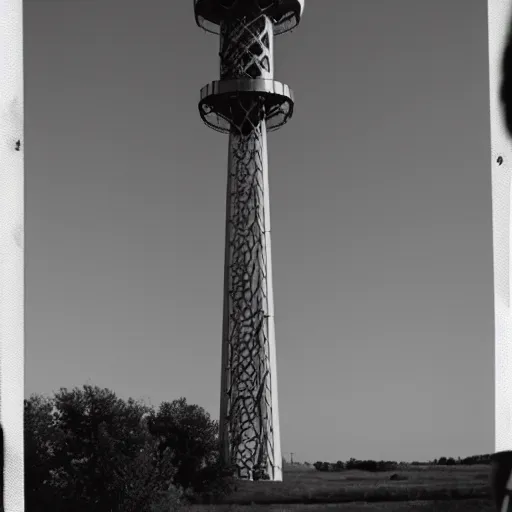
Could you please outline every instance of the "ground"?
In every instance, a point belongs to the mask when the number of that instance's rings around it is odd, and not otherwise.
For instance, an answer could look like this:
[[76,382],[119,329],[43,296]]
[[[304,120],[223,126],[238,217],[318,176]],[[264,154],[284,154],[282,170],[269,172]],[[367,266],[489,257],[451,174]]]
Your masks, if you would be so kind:
[[224,505],[192,507],[191,512],[247,512],[251,511],[272,512],[313,512],[317,511],[366,512],[494,512],[489,492],[489,466],[412,466],[406,469],[395,471],[403,480],[389,480],[393,472],[375,473],[353,470],[336,473],[332,472],[321,472],[298,465],[285,468],[283,482],[240,482],[236,492],[226,500]]
[[188,508],[190,512],[332,512],[428,512],[496,512],[490,500],[483,500],[469,499],[471,500],[439,501],[391,502],[373,503],[318,504],[304,505],[240,505],[196,506]]

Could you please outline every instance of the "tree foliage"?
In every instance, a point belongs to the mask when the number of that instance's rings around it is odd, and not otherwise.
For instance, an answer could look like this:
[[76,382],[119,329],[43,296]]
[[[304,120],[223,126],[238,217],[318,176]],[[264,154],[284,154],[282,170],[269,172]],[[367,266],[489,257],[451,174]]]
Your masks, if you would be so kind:
[[218,465],[218,423],[210,418],[209,414],[200,406],[188,404],[185,398],[181,398],[172,402],[163,402],[156,413],[148,422],[149,431],[158,441],[160,454],[167,449],[171,454],[172,463],[177,469],[173,482],[183,488],[197,490],[203,486],[204,469],[208,467],[212,475]]
[[24,401],[25,484],[26,502],[27,510],[37,512],[50,509],[53,504],[53,510],[59,510],[60,499],[53,484],[55,479],[55,457],[54,448],[58,445],[59,432],[55,413],[54,413],[52,400],[38,395],[33,395]]
[[132,399],[122,400],[109,390],[87,385],[82,388],[62,389],[51,398],[34,395],[25,401],[26,509],[35,512],[47,511],[148,512],[176,505],[183,497],[183,490],[211,491],[212,481],[226,476],[218,462],[217,437],[217,425],[201,407],[188,404],[184,398],[163,404],[156,410]]

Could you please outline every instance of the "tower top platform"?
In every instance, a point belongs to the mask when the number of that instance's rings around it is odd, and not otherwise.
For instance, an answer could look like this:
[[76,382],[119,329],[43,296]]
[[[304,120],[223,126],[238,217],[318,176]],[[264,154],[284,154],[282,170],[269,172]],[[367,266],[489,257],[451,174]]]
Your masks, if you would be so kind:
[[198,26],[211,33],[220,34],[220,25],[223,21],[235,18],[240,18],[249,15],[254,15],[263,14],[269,16],[273,23],[274,35],[279,35],[294,29],[300,22],[304,8],[305,0],[194,0],[194,9],[196,22]]

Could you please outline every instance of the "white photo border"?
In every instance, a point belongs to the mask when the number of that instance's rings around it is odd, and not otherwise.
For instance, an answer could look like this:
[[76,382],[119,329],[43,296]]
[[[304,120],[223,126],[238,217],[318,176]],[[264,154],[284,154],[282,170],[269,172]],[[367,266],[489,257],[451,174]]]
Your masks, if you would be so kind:
[[[24,93],[23,60],[23,0],[0,0],[0,254],[0,419],[4,432],[5,461],[4,474],[4,504],[6,512],[24,512],[24,460],[23,429],[24,375]],[[495,363],[495,452],[512,451],[512,362],[511,265],[512,259],[510,239],[512,220],[511,196],[512,142],[507,132],[499,94],[502,76],[502,60],[508,33],[511,25],[512,5],[511,0],[488,0],[489,86],[492,198],[493,249],[494,257]]]
[[0,420],[4,433],[4,463],[4,508],[6,512],[24,512],[24,430],[23,426],[24,406],[24,98],[23,53],[23,0],[0,0]]
[[511,138],[506,129],[504,111],[500,98],[500,91],[502,79],[502,61],[510,26],[512,11],[512,2],[508,0],[488,0],[489,89],[492,195],[492,213],[494,268],[495,353],[495,451],[499,452],[512,450],[512,332],[510,266],[512,260],[511,255],[510,234],[512,221],[511,196],[510,192],[512,163]]

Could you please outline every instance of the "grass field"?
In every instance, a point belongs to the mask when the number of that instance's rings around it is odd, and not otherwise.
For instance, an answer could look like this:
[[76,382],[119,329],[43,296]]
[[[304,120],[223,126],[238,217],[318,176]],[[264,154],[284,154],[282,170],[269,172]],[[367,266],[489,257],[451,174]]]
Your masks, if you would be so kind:
[[[334,511],[347,512],[485,512],[493,512],[488,482],[489,476],[489,466],[414,466],[394,472],[376,473],[354,470],[338,472],[321,472],[301,466],[285,466],[283,482],[240,482],[236,492],[225,499],[223,505],[192,507],[199,512],[208,509],[214,512],[247,512],[251,511],[294,512]],[[397,473],[402,480],[389,480],[393,473]]]
[[195,506],[189,507],[187,512],[337,512],[335,511],[344,512],[496,512],[490,500],[468,499],[470,500],[442,501],[430,501],[398,502],[364,503],[360,502],[339,504],[313,504],[291,505],[239,505]]

